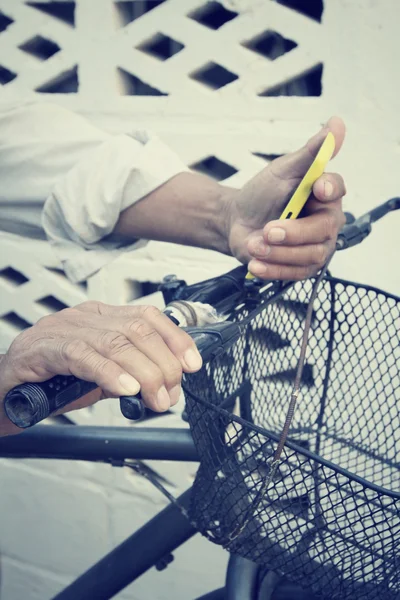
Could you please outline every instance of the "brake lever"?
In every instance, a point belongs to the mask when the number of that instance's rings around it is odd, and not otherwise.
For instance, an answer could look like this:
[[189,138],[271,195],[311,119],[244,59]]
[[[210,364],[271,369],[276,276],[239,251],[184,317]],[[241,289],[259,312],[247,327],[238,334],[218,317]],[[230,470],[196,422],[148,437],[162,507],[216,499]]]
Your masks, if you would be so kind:
[[345,225],[338,236],[336,247],[337,250],[342,250],[356,245],[363,241],[371,232],[372,228],[372,224],[379,220],[390,212],[396,210],[400,209],[400,197],[394,197],[351,222]]

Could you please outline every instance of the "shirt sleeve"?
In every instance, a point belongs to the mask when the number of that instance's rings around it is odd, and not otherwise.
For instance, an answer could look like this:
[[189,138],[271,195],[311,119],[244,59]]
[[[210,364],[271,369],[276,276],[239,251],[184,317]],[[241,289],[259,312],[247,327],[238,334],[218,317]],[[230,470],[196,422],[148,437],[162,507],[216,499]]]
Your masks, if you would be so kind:
[[147,195],[177,174],[188,170],[184,163],[156,136],[146,131],[129,131],[125,134],[113,136],[94,126],[81,116],[55,105],[44,103],[19,104],[10,106],[0,106],[0,179],[2,183],[0,194],[0,228],[22,235],[48,238],[67,275],[75,282],[84,280],[122,253],[137,247],[141,242],[124,242],[112,233],[122,211]]

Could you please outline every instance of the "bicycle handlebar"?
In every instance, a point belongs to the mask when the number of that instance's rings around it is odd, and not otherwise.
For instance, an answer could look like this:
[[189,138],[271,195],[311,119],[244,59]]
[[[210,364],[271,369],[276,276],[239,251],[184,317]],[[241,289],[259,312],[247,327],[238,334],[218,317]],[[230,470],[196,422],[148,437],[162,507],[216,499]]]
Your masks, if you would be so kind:
[[[17,426],[24,429],[32,426],[69,404],[87,394],[98,386],[94,383],[84,381],[73,376],[56,376],[47,381],[38,383],[24,383],[14,388],[7,393],[4,402],[5,411],[9,419]],[[190,327],[185,329],[195,342],[200,353],[205,361],[212,359],[222,353],[236,341],[240,335],[240,324],[230,322],[223,322],[207,327],[198,328]],[[140,395],[120,397],[120,406],[122,414],[128,419],[137,420],[144,414],[145,408]]]
[[[96,388],[96,383],[83,381],[73,376],[57,376],[45,382],[33,384],[25,383],[10,390],[4,399],[5,411],[9,419],[20,428],[30,427]],[[232,309],[236,300],[242,297],[244,290],[257,288],[257,280],[245,281],[245,275],[247,271],[246,266],[241,266],[221,276],[189,286],[184,282],[171,276],[166,277],[161,288],[167,305],[172,301],[187,300],[212,304],[216,308],[226,313]],[[223,352],[240,336],[240,324],[227,321],[210,326],[201,328],[190,327],[185,330],[192,336],[204,361]],[[357,245],[370,234],[372,224],[393,210],[400,209],[400,198],[396,197],[389,200],[356,219],[351,215],[347,215],[347,223],[339,234],[336,249],[340,250]],[[122,414],[128,419],[137,420],[144,416],[145,408],[140,395],[120,397],[120,406]]]

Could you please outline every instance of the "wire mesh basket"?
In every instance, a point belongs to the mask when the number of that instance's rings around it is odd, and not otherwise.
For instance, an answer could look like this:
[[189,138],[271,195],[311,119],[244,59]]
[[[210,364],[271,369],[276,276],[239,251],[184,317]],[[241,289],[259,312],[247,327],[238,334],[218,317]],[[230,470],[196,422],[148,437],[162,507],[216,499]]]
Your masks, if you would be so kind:
[[298,282],[282,296],[268,299],[249,316],[249,307],[244,305],[236,310],[234,319],[244,321],[243,335],[227,353],[206,364],[200,372],[184,378],[188,418],[201,463],[194,483],[190,516],[202,533],[231,552],[248,558],[280,574],[322,599],[400,599],[400,447],[399,312],[400,300],[379,290],[326,276],[321,284],[314,307],[306,361],[302,377],[301,392],[282,457],[275,473],[271,477],[271,462],[283,427],[295,375],[304,322],[312,281]]

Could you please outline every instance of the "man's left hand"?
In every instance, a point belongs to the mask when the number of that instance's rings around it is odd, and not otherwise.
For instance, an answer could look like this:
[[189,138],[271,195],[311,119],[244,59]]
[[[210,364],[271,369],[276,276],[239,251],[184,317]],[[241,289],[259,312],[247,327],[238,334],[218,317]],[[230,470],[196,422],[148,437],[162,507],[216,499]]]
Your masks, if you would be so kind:
[[325,173],[314,183],[312,196],[308,200],[300,218],[296,220],[277,220],[298,185],[312,163],[327,134],[330,130],[335,138],[335,149],[334,156],[340,151],[345,135],[345,125],[339,117],[332,117],[324,128],[307,142],[305,146],[296,152],[283,156],[273,161],[238,192],[233,192],[228,211],[228,240],[230,253],[244,263],[248,263],[249,269],[255,276],[265,279],[301,280],[314,275],[324,264],[334,250],[338,233],[345,222],[341,201],[346,192],[342,177],[337,174]]

